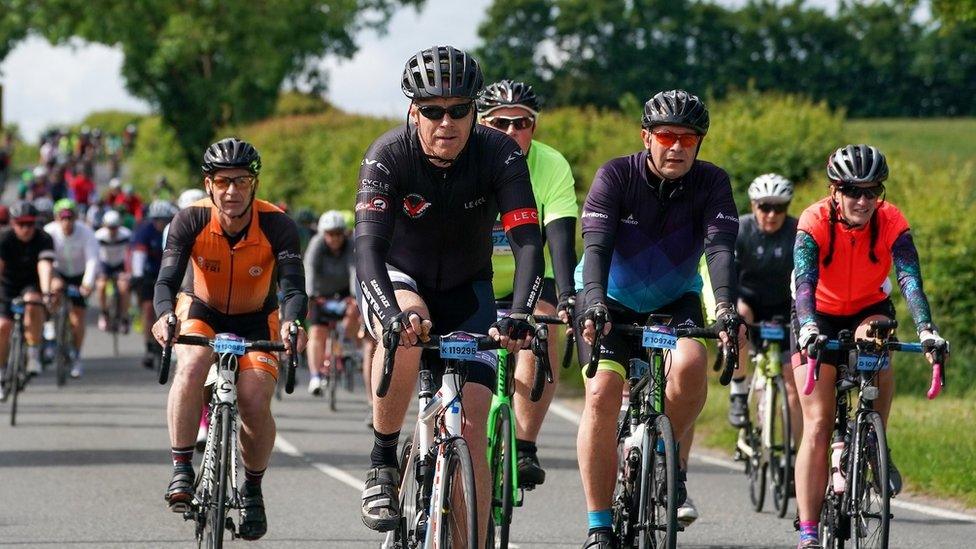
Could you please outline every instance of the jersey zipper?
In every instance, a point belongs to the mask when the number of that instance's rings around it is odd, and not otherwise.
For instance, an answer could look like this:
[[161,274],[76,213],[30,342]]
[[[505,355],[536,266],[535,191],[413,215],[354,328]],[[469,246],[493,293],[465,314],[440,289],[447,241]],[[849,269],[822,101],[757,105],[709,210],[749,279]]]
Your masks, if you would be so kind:
[[229,272],[228,291],[228,295],[226,309],[226,314],[230,315],[230,308],[232,292],[232,287],[234,278],[233,274],[234,262],[234,247],[230,247],[230,261]]

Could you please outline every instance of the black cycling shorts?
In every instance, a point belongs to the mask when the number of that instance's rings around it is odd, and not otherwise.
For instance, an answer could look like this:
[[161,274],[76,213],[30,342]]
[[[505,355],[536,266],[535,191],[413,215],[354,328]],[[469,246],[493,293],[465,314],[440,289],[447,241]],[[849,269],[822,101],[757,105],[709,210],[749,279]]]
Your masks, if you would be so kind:
[[[881,315],[891,319],[895,318],[895,309],[889,297],[882,301],[866,307],[852,315],[839,316],[820,313],[815,313],[815,320],[821,335],[825,335],[830,339],[836,339],[838,334],[842,330],[849,330],[853,333],[861,323],[870,316]],[[800,327],[794,308],[792,314],[791,348],[794,353],[799,352],[798,336]],[[837,365],[841,360],[841,352],[824,350],[821,354],[821,364]],[[805,361],[800,364],[805,365]]]
[[[670,326],[692,325],[703,328],[704,322],[703,309],[700,294],[691,292],[684,294],[676,300],[650,313],[638,313],[609,298],[607,305],[612,323],[636,323],[643,326],[649,314],[662,314],[672,316]],[[630,359],[644,356],[645,352],[639,339],[629,336],[624,336],[611,330],[610,334],[604,336],[601,342],[601,357],[599,369],[605,369],[615,371],[625,377]],[[579,362],[584,368],[588,365],[591,354],[590,345],[581,337],[576,337]],[[574,317],[579,324],[583,319],[583,297],[581,291],[577,295]],[[578,333],[582,332],[581,326],[577,326]]]
[[784,325],[791,319],[792,313],[792,302],[770,305],[762,305],[755,302],[751,299],[740,295],[740,299],[752,310],[754,316],[753,323],[757,324],[766,321],[772,321],[775,317],[779,316],[781,321]]
[[309,324],[315,326],[323,326],[332,325],[342,320],[346,315],[347,307],[344,300],[348,295],[337,294],[336,296],[329,297],[321,303],[314,299],[309,299],[309,312],[308,316]]
[[[81,287],[84,275],[70,276],[66,276],[58,272],[54,276],[63,280],[65,287],[70,286]],[[83,308],[87,307],[87,301],[85,297],[80,295],[75,295],[70,297],[71,302],[74,307]]]
[[14,317],[11,307],[12,301],[17,297],[29,292],[39,292],[40,290],[32,284],[28,284],[23,286],[16,286],[0,285],[0,317],[11,319]]

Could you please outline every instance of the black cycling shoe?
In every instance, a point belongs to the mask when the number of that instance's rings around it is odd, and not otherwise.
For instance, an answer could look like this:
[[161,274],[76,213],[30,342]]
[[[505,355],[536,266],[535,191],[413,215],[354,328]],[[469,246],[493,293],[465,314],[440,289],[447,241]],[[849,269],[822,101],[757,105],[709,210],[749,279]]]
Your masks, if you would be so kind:
[[893,460],[889,451],[888,462],[889,490],[891,497],[893,497],[899,494],[902,488],[902,477]]
[[267,531],[267,522],[261,486],[251,484],[245,481],[241,490],[242,508],[240,513],[241,519],[239,534],[242,539],[250,541],[259,539],[265,535]]
[[612,530],[606,529],[600,529],[589,534],[586,540],[582,546],[582,549],[617,549],[618,547],[617,539],[613,534]]
[[195,475],[193,468],[191,464],[180,465],[174,466],[172,478],[164,498],[167,502],[171,511],[178,513],[182,513],[189,510],[194,496],[193,491],[194,487]]
[[747,394],[736,394],[730,396],[730,404],[728,414],[728,420],[731,426],[738,428],[742,428],[747,426],[749,422],[747,398]]
[[519,486],[522,488],[533,488],[538,485],[541,485],[545,482],[546,474],[545,470],[540,466],[538,459],[535,453],[527,453],[519,452],[517,463],[517,468],[519,479]]
[[362,497],[361,513],[364,524],[373,531],[388,532],[396,528],[401,518],[399,506],[398,488],[400,483],[399,471],[395,466],[372,467],[368,472]]

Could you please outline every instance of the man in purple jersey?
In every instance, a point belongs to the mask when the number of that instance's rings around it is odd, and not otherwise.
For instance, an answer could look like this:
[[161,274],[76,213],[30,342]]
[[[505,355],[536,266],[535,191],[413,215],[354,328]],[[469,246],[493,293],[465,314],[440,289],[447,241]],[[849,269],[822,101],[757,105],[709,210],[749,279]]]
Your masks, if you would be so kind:
[[[610,331],[610,322],[644,323],[649,313],[672,315],[671,325],[703,324],[699,262],[705,253],[716,300],[718,319],[727,327],[737,326],[734,249],[739,222],[728,175],[720,168],[696,158],[709,124],[708,110],[698,97],[680,89],[658,93],[645,104],[641,135],[646,150],[609,161],[597,171],[581,215],[585,254],[576,271],[577,317],[583,337],[578,342],[581,363],[588,364],[595,333],[595,318],[608,318],[597,374],[587,381],[586,400],[577,442],[580,469],[589,513],[589,534],[583,548],[614,548],[619,544],[611,529],[611,501],[617,469],[616,424],[629,359],[641,356],[640,344]],[[706,352],[701,340],[681,339],[670,355],[665,406],[679,444],[680,463],[676,486],[679,520],[686,526],[699,517],[685,490],[686,470],[694,423],[704,404],[706,395]]]

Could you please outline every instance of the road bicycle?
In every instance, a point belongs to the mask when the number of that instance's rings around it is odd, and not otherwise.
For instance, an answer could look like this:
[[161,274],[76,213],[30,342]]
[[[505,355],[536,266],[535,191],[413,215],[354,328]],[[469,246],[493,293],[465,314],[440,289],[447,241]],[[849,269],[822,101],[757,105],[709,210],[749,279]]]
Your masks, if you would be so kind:
[[[679,457],[677,444],[671,423],[665,411],[665,394],[668,372],[669,353],[676,349],[678,338],[718,338],[722,327],[702,328],[685,325],[670,327],[671,315],[650,314],[644,325],[613,323],[611,329],[625,337],[638,339],[646,353],[646,360],[635,358],[628,361],[629,402],[626,413],[618,423],[617,436],[618,473],[611,506],[614,532],[620,547],[645,549],[652,548],[673,549],[677,544],[677,534],[684,529],[678,522],[676,485]],[[594,320],[595,336],[585,374],[588,379],[594,377],[600,359],[603,330],[608,321],[606,315],[598,314]],[[729,329],[731,344],[726,346],[724,379],[731,379],[731,372],[737,364],[735,330]]]
[[792,467],[794,451],[791,429],[790,411],[785,384],[782,373],[783,351],[788,343],[788,336],[782,318],[777,317],[770,321],[748,326],[755,353],[752,358],[754,374],[747,398],[751,413],[749,422],[739,430],[734,456],[736,461],[745,461],[745,472],[749,481],[749,495],[754,511],[761,512],[764,506],[768,475],[770,492],[778,517],[783,518],[788,511],[793,475]]
[[74,347],[74,332],[70,320],[70,315],[72,307],[72,299],[81,297],[80,288],[75,285],[67,285],[60,294],[54,317],[54,342],[54,357],[57,387],[65,386],[72,364],[72,355],[71,351]]
[[11,334],[7,368],[5,370],[4,389],[4,398],[11,400],[10,419],[10,426],[16,426],[16,418],[18,406],[19,393],[23,391],[31,377],[27,371],[27,362],[28,358],[25,334],[25,314],[27,306],[45,307],[44,302],[24,300],[21,296],[11,301],[11,311],[14,315],[13,320],[14,325]]
[[105,287],[108,315],[106,329],[112,336],[113,356],[119,357],[119,335],[122,330],[123,324],[128,327],[129,315],[129,310],[128,303],[123,303],[119,293],[118,282],[119,273],[108,277],[105,283]]
[[[891,514],[890,509],[889,453],[885,428],[881,416],[872,406],[879,394],[876,379],[880,371],[888,367],[890,351],[918,353],[931,352],[933,356],[932,378],[927,397],[933,400],[945,385],[944,365],[948,354],[948,346],[926,347],[919,343],[905,343],[894,340],[896,320],[877,320],[869,323],[866,339],[854,339],[852,331],[842,330],[835,341],[821,335],[808,348],[807,376],[803,391],[805,395],[811,394],[819,374],[821,353],[825,350],[847,351],[847,359],[837,365],[836,410],[831,459],[831,469],[820,519],[820,538],[825,548],[840,549],[849,540],[855,548],[887,548],[889,543]],[[857,407],[852,407],[851,398],[857,391]]]
[[[231,540],[239,536],[232,517],[227,516],[229,511],[243,509],[243,501],[239,488],[241,476],[239,469],[240,458],[239,449],[237,391],[238,359],[249,352],[284,352],[285,347],[281,342],[263,341],[250,341],[230,333],[217,334],[214,338],[182,335],[174,338],[175,318],[171,316],[168,322],[168,343],[163,348],[160,364],[159,384],[167,384],[173,344],[208,346],[214,350],[214,360],[205,385],[210,393],[210,425],[200,473],[196,478],[193,501],[183,510],[183,519],[195,522],[195,535],[199,547],[218,549],[223,546],[225,532],[230,534]],[[290,394],[294,391],[295,360],[291,354],[287,371],[286,392]],[[297,329],[293,328],[290,336],[292,349],[297,348]]]
[[[494,366],[498,360],[491,351],[500,347],[493,338],[459,331],[440,336],[431,334],[427,342],[419,341],[416,346],[437,352],[444,363],[444,373],[438,389],[429,360],[422,358],[419,372],[418,417],[412,435],[406,439],[401,450],[399,500],[401,518],[396,528],[388,532],[382,548],[411,549],[418,547],[478,547],[478,524],[474,469],[468,445],[461,435],[463,409],[462,388],[466,371],[465,361],[476,361]],[[377,397],[382,398],[388,391],[402,325],[395,322],[383,335],[383,345],[386,350],[381,381],[376,390]]]

